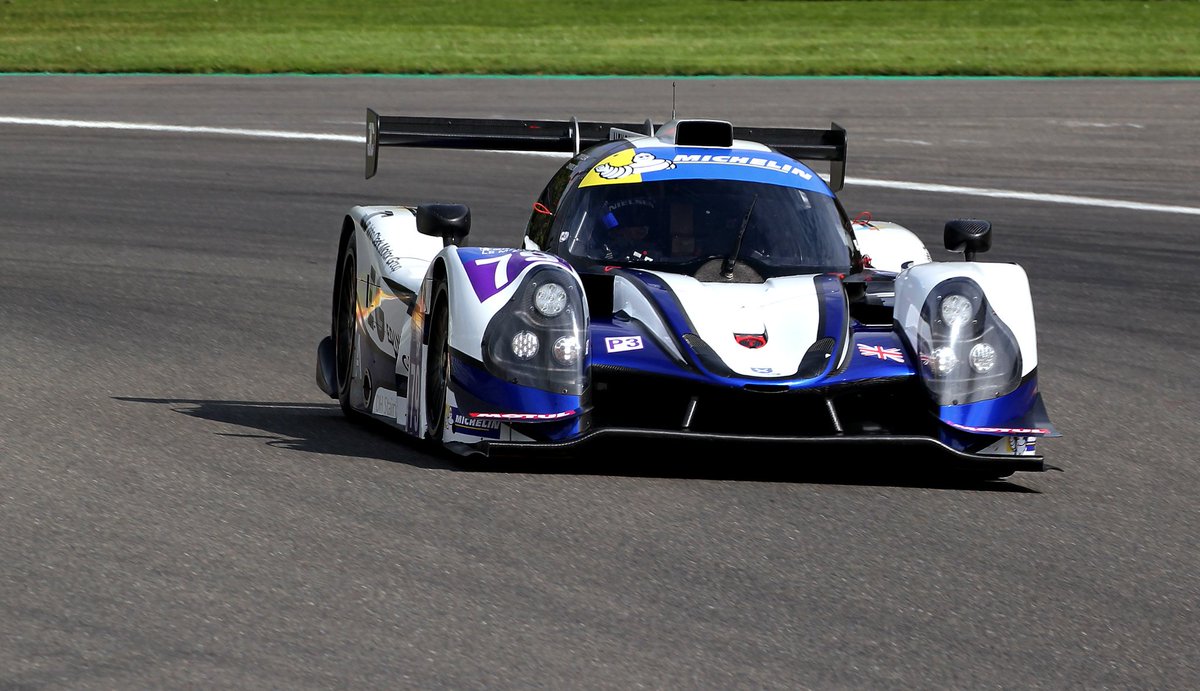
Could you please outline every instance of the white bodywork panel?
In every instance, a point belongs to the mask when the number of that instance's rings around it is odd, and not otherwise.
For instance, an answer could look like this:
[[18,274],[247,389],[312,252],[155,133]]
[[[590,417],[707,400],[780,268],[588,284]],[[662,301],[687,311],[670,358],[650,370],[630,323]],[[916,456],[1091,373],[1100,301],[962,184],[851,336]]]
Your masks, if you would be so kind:
[[1027,276],[1023,268],[1015,264],[972,262],[963,261],[930,263],[913,266],[899,274],[895,281],[895,318],[911,344],[915,349],[921,310],[928,294],[943,280],[963,276],[974,280],[983,291],[989,304],[999,318],[1009,327],[1017,341],[1021,352],[1022,368],[1021,376],[1025,376],[1037,366],[1036,332],[1033,308]]
[[614,280],[614,289],[613,309],[614,313],[624,313],[631,319],[640,323],[647,328],[663,350],[682,363],[686,361],[679,349],[670,330],[661,320],[655,307],[648,298],[627,279],[617,275]]
[[870,257],[871,267],[883,271],[900,273],[905,263],[911,262],[915,265],[931,262],[931,257],[924,243],[912,232],[900,225],[889,222],[854,222],[852,228],[860,253]]
[[[669,286],[681,303],[697,333],[716,353],[727,366],[739,375],[751,377],[782,377],[794,375],[804,354],[816,339],[819,317],[816,287],[812,276],[793,276],[770,279],[761,284],[737,283],[703,283],[689,276],[664,272],[652,272]],[[614,286],[614,309],[622,310],[647,326],[658,340],[666,345],[673,356],[679,353],[666,326],[659,322],[656,312],[640,292],[618,277]],[[735,334],[766,334],[767,342],[763,347],[752,349],[740,346],[734,338]]]
[[[381,278],[387,278],[415,295],[419,291],[430,262],[444,246],[441,239],[421,234],[416,227],[414,211],[407,207],[383,206],[353,207],[350,214],[356,224],[365,231],[365,241],[358,233],[359,285],[366,287],[366,299],[362,301],[364,322],[375,310],[382,314],[383,329],[373,329],[366,323],[361,324],[364,332],[381,349],[395,353],[399,373],[407,374],[407,367],[401,355],[408,352],[410,328],[406,305]],[[375,267],[378,286],[373,286],[368,283],[371,267]]]

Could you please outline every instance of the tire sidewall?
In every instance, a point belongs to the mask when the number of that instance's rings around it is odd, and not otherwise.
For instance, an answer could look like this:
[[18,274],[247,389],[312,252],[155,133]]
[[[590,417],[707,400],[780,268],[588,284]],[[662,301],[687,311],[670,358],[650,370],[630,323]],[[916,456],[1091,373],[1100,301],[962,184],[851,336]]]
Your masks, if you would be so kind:
[[[354,239],[352,236],[341,254],[334,311],[334,324],[335,364],[337,368],[338,386],[338,398],[344,413],[354,413],[350,399],[353,383],[354,360],[358,346],[358,332],[356,318],[358,303],[357,270],[357,260]],[[345,319],[350,319],[350,337],[348,345],[342,342],[340,330]],[[346,300],[346,282],[350,283],[351,298]],[[346,359],[343,364],[343,352]]]
[[[449,303],[447,286],[444,281],[439,281],[431,293],[431,310],[428,316],[430,331],[427,343],[427,359],[424,395],[426,422],[426,436],[434,442],[441,443],[445,429],[448,384],[449,378]],[[443,365],[436,370],[431,366],[440,359]]]

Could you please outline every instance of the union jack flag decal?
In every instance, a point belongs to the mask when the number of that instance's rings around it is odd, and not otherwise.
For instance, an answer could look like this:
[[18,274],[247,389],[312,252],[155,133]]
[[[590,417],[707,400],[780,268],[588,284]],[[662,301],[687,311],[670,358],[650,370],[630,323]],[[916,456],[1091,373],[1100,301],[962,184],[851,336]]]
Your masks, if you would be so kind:
[[903,363],[905,358],[898,347],[890,348],[885,348],[879,345],[874,345],[858,344],[857,347],[860,354],[866,356],[871,356],[883,360]]

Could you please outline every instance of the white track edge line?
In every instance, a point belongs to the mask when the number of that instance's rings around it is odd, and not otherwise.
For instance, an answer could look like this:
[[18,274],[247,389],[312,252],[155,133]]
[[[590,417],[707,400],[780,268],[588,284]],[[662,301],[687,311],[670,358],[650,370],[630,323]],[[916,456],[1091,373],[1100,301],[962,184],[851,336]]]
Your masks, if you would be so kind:
[[[984,188],[848,177],[846,185],[951,194],[1107,208],[1168,213],[1200,216],[1200,208],[1069,195],[1034,193]],[[106,129],[194,134],[208,134],[275,139],[361,143],[366,139],[362,136],[219,127],[164,125],[159,124],[105,121],[97,121],[0,116],[0,124],[57,127],[83,129]],[[506,153],[564,158],[563,154],[551,152],[519,152]]]

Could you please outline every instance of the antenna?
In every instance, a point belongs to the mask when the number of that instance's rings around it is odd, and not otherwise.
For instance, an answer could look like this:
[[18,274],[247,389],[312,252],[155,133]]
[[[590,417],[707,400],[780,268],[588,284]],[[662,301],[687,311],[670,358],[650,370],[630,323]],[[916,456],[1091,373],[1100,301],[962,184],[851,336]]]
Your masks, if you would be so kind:
[[671,120],[676,120],[676,82],[672,80],[672,103]]

